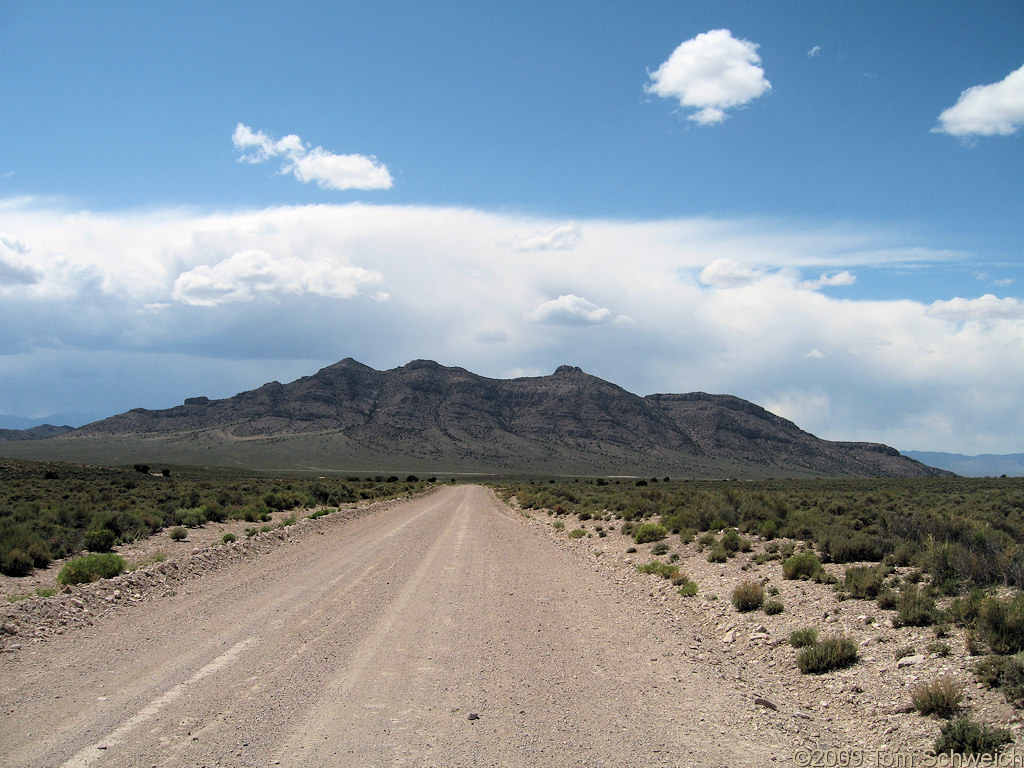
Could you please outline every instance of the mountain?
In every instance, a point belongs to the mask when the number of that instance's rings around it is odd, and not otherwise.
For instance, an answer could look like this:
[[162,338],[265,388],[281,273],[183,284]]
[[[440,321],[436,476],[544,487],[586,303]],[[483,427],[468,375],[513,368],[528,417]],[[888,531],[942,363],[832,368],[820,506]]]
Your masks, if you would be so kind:
[[25,417],[0,414],[0,430],[24,431],[39,426],[66,425],[73,427],[78,427],[104,417],[104,413],[61,412],[38,418]]
[[73,427],[67,425],[61,426],[55,426],[51,424],[43,424],[24,429],[0,429],[0,440],[32,440],[43,439],[60,435],[68,432],[73,431]]
[[495,380],[423,359],[382,372],[348,358],[286,385],[276,381],[226,399],[188,398],[182,405],[163,410],[134,409],[48,440],[0,442],[0,453],[25,458],[60,458],[83,461],[232,465],[264,469],[510,473],[669,475],[702,477],[829,476],[926,476],[948,474],[901,456],[895,449],[876,444],[823,441],[754,404],[732,396],[698,393],[639,396],[572,366],[561,366],[550,376]]
[[1014,454],[985,454],[973,456],[941,452],[907,451],[902,454],[927,465],[946,470],[966,477],[998,477],[1004,475],[1012,477],[1024,477],[1024,453]]

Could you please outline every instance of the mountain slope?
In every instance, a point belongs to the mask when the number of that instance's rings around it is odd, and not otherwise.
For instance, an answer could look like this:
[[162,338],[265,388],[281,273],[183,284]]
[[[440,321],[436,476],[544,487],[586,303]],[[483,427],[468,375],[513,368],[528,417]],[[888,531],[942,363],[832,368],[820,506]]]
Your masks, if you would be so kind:
[[823,441],[758,406],[733,396],[698,393],[641,397],[572,366],[561,366],[550,376],[499,380],[422,359],[384,372],[347,359],[288,384],[276,382],[225,399],[189,398],[182,405],[163,410],[136,409],[87,425],[62,437],[22,444],[0,443],[0,452],[24,457],[242,465],[259,468],[298,468],[358,471],[381,470],[589,474],[668,474],[698,476],[925,476],[943,473],[906,458],[887,446]]

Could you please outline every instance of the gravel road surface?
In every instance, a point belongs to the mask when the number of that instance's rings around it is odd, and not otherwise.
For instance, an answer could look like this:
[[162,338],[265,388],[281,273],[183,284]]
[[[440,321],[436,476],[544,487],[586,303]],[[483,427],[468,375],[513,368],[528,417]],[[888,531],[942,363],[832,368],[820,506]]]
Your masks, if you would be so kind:
[[265,553],[182,584],[177,595],[134,606],[0,660],[0,765],[63,768],[90,766],[375,766],[530,766],[764,766],[783,761],[779,746],[737,724],[750,722],[750,702],[721,680],[711,679],[674,649],[679,644],[632,602],[628,593],[518,520],[489,490],[478,486],[455,486],[361,517],[339,521]]

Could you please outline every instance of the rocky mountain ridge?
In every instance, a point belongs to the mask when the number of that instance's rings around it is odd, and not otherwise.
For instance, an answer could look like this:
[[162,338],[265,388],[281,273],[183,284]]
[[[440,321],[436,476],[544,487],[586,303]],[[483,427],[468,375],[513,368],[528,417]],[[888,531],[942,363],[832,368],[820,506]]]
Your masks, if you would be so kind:
[[0,453],[27,458],[66,458],[125,463],[137,461],[236,465],[258,468],[365,471],[383,469],[442,472],[595,474],[708,476],[924,476],[945,474],[905,457],[886,445],[821,441],[789,421],[738,397],[705,393],[637,395],[567,364],[548,376],[493,379],[424,359],[382,372],[348,358],[286,385],[275,381],[228,398],[190,397],[182,405],[162,410],[134,409],[48,439],[0,442]]

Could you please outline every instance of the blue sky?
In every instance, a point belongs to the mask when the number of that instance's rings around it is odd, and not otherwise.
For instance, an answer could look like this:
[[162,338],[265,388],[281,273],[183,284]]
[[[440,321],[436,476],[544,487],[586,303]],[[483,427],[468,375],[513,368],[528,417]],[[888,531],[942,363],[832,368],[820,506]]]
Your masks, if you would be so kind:
[[273,379],[287,381],[348,355],[382,369],[424,356],[491,376],[537,375],[569,362],[636,392],[708,390],[752,399],[826,438],[883,441],[901,448],[979,453],[1024,451],[1024,214],[1024,5],[1007,2],[344,3],[0,3],[0,387],[0,413],[33,418],[67,411],[105,415],[137,406],[168,407],[191,395],[226,396]]

